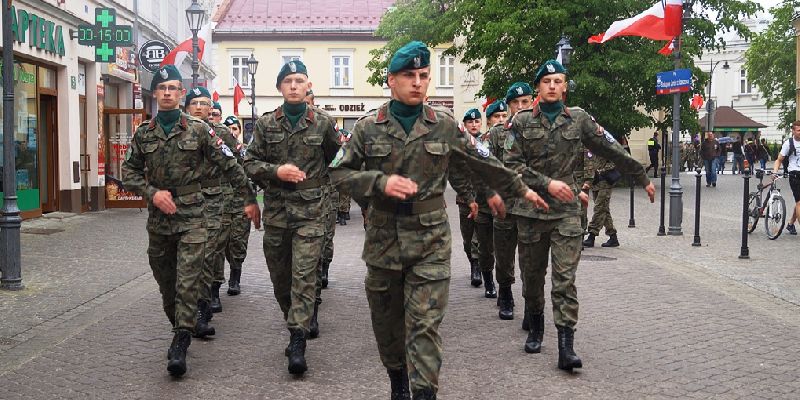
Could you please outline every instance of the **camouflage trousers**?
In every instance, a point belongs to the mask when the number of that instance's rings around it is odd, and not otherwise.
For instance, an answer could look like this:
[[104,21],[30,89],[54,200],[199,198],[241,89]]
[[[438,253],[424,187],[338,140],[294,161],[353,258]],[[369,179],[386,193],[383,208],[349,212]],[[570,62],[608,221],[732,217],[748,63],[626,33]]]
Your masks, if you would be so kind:
[[[204,261],[201,279],[201,291],[199,299],[205,300],[209,302],[211,298],[210,287],[215,282],[224,282],[224,249],[227,241],[228,227],[230,225],[223,212],[223,197],[221,190],[217,188],[208,188],[204,190],[204,195],[206,202],[207,236],[207,240],[205,248]],[[210,194],[208,190],[214,191]]]
[[201,276],[203,268],[207,232],[206,228],[195,228],[187,231],[170,235],[164,235],[149,233],[148,257],[150,266],[162,297],[162,303],[164,311],[173,326],[173,331],[182,330],[194,332],[196,320],[197,303],[201,290]]
[[604,228],[607,235],[613,235],[617,233],[617,231],[614,226],[610,210],[610,201],[612,193],[612,189],[609,187],[600,187],[592,190],[592,193],[594,201],[594,207],[592,219],[588,226],[588,232],[596,236],[599,235],[600,230]]
[[551,259],[552,271],[551,299],[555,325],[573,328],[577,323],[579,306],[575,284],[576,272],[580,258],[582,233],[579,216],[575,216],[552,220],[541,220],[517,216],[519,235],[519,256],[523,274],[523,292],[527,309],[533,313],[542,313],[545,305],[544,290],[548,259]]
[[[478,261],[482,272],[490,272],[494,269],[495,261],[493,217],[490,213],[479,211],[475,219],[475,229],[478,245]],[[513,281],[513,269],[511,280]],[[507,281],[507,277],[503,278]]]
[[289,329],[301,329],[308,333],[310,320],[314,308],[318,266],[325,237],[325,229],[323,221],[312,221],[299,227],[287,228],[271,226],[265,226],[263,239],[263,250],[273,286],[274,294],[283,313]]
[[443,319],[449,296],[449,266],[431,265],[417,265],[407,267],[403,270],[391,270],[368,265],[365,287],[371,313],[372,324],[382,363],[387,369],[400,369],[407,366],[411,390],[415,392],[424,389],[438,390],[438,377],[442,362],[442,339],[439,333],[439,326]]
[[224,253],[231,270],[241,270],[244,261],[246,257],[251,227],[251,221],[246,216],[242,210],[235,213],[227,214],[230,219],[230,233],[226,244]]
[[[517,216],[507,213],[505,219],[494,218],[493,225],[494,245],[496,264],[496,279],[499,286],[504,287],[513,285],[515,282],[515,259],[518,239],[517,222]],[[523,278],[523,287],[525,282]],[[523,269],[520,268],[522,274]]]
[[351,204],[351,196],[342,192],[339,192],[339,197],[337,205],[338,211],[341,212],[349,213],[350,212]]
[[460,230],[462,237],[462,242],[463,248],[469,260],[477,260],[479,257],[479,248],[475,227],[475,221],[468,218],[470,211],[469,205],[463,204],[458,204],[459,214]]
[[333,259],[334,251],[334,246],[333,241],[335,234],[337,210],[331,210],[325,220],[325,231],[323,248],[322,249],[320,261],[317,267],[317,279],[315,291],[316,291],[315,301],[318,305],[322,303],[321,295],[322,291],[322,279],[323,265],[330,265]]

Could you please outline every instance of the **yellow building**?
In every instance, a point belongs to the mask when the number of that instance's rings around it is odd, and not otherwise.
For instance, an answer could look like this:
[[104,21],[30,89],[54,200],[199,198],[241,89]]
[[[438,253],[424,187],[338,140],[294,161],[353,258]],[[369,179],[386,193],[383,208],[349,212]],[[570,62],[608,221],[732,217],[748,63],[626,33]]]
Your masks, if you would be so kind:
[[[382,47],[386,42],[372,36],[382,16],[392,5],[395,0],[369,0],[355,1],[307,0],[301,5],[274,0],[224,0],[213,19],[217,23],[213,33],[214,63],[217,74],[213,89],[218,92],[224,115],[233,115],[234,82],[239,81],[247,96],[239,105],[239,115],[248,131],[252,114],[250,105],[251,81],[246,61],[252,54],[259,62],[255,75],[256,115],[273,110],[284,101],[275,86],[278,73],[283,64],[291,60],[301,60],[307,66],[317,106],[325,110],[338,120],[340,128],[351,129],[358,117],[388,101],[389,87],[373,86],[366,82],[371,72],[365,67],[372,57],[369,51]],[[431,64],[433,80],[428,91],[429,103],[443,105],[452,109],[455,74],[455,58],[441,55],[445,48],[432,49]]]

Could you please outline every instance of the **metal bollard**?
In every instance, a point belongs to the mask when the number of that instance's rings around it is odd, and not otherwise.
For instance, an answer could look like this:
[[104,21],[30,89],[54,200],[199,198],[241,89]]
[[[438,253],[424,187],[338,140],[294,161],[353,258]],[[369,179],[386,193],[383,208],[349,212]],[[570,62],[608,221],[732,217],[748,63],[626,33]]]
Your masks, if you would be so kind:
[[661,193],[660,216],[660,224],[657,236],[666,236],[664,221],[665,221],[665,207],[666,185],[666,167],[662,164],[661,171]]
[[699,230],[700,220],[701,189],[701,177],[702,177],[700,168],[695,168],[696,176],[696,190],[695,213],[695,220],[694,239],[692,245],[693,247],[697,247],[701,246],[701,242]]
[[630,184],[630,216],[628,228],[634,228],[636,227],[634,215],[634,185],[635,185],[633,176],[630,176],[629,182]]
[[748,222],[748,208],[749,186],[750,173],[748,168],[745,166],[745,173],[743,177],[744,181],[743,203],[742,222],[742,235],[741,250],[738,259],[749,259],[748,236],[747,228]]

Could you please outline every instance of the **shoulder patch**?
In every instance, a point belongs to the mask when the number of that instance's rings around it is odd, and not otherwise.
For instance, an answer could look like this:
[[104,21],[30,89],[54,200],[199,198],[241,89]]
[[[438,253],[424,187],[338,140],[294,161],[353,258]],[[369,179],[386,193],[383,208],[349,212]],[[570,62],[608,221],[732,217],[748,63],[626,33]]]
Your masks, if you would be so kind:
[[227,156],[229,157],[233,157],[234,155],[230,148],[225,144],[221,144],[220,147],[221,152]]
[[504,150],[508,151],[511,150],[515,141],[515,135],[513,134],[508,134],[505,139],[504,146]]
[[343,146],[341,147],[340,147],[335,157],[332,161],[329,166],[332,168],[334,168],[338,167],[341,163],[345,155],[345,147]]
[[605,130],[604,129],[602,134],[609,143],[613,143],[617,141],[616,140],[608,131]]
[[211,137],[215,137],[216,135],[216,134],[213,128],[210,128],[208,132],[209,133]]

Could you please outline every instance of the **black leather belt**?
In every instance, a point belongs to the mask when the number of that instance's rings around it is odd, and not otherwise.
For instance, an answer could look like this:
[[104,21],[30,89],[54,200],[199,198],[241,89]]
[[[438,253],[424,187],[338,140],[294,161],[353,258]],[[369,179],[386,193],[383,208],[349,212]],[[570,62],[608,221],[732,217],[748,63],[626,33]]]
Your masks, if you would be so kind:
[[417,215],[445,208],[444,200],[443,196],[438,196],[427,200],[412,202],[406,201],[398,202],[386,200],[382,201],[375,201],[370,204],[370,206],[377,210],[397,215]]
[[319,178],[313,179],[307,179],[303,181],[297,183],[285,182],[283,181],[279,182],[278,186],[283,189],[290,190],[299,190],[317,188],[321,187],[324,183],[323,179]]
[[201,187],[204,188],[219,187],[222,183],[222,182],[220,178],[215,178],[213,179],[205,180],[201,182]]
[[184,195],[195,193],[201,191],[202,187],[200,183],[196,183],[194,184],[188,185],[172,188],[164,189],[171,193],[173,197],[178,197]]

